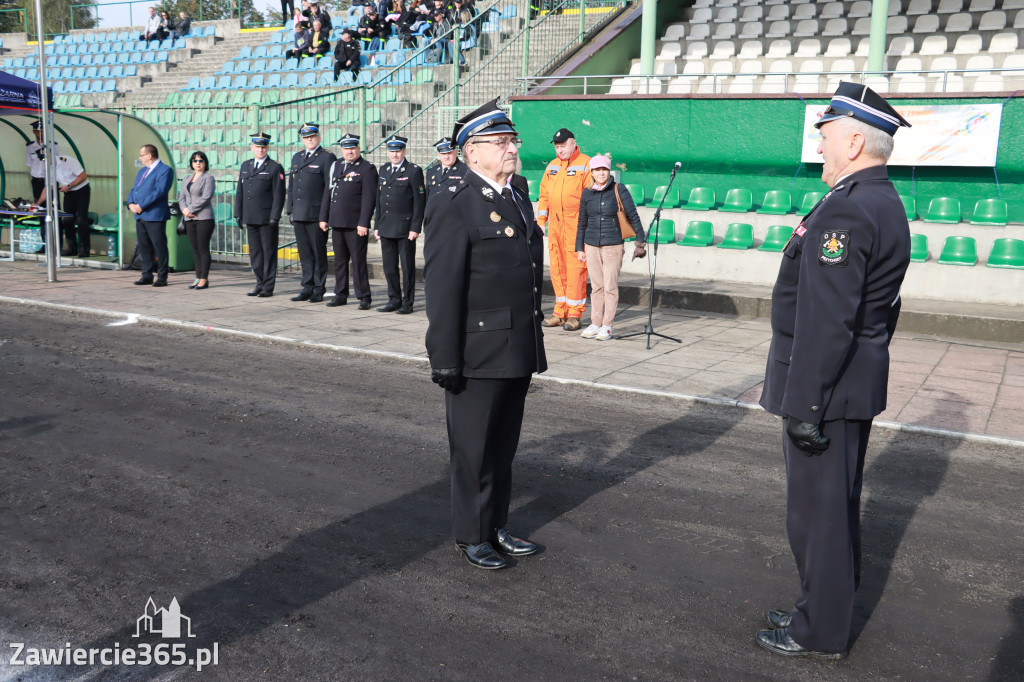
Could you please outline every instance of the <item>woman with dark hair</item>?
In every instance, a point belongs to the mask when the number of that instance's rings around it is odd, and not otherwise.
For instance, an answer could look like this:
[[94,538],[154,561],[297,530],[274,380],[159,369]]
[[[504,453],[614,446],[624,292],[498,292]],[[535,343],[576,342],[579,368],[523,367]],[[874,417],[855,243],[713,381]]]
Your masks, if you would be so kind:
[[187,236],[194,253],[195,271],[196,278],[190,289],[208,289],[208,275],[211,261],[210,244],[215,225],[213,201],[216,180],[209,172],[209,161],[205,153],[197,150],[190,157],[190,167],[193,173],[182,181],[178,199]]

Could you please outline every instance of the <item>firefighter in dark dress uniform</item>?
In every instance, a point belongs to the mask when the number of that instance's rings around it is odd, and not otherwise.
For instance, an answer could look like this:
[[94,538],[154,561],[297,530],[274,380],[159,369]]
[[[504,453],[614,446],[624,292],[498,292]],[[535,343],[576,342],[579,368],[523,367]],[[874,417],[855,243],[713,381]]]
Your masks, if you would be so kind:
[[468,167],[458,159],[458,150],[452,142],[451,138],[445,137],[436,142],[434,146],[438,153],[438,159],[427,167],[425,174],[426,197],[428,202],[442,190],[447,183],[457,182],[465,177]]
[[238,225],[247,229],[251,266],[256,278],[256,287],[246,295],[266,298],[273,295],[276,281],[279,223],[285,200],[285,187],[284,168],[277,162],[267,157],[271,135],[261,132],[251,135],[250,148],[255,156],[241,164],[234,204],[234,217]]
[[379,172],[374,234],[381,244],[382,264],[388,288],[388,302],[377,310],[381,312],[397,311],[400,315],[413,312],[415,280],[415,244],[422,228],[426,198],[423,170],[405,158],[407,139],[393,134],[386,142],[387,152],[390,163],[383,165]]
[[290,300],[298,301],[322,302],[326,288],[327,264],[327,229],[320,226],[320,211],[325,189],[328,185],[330,168],[336,159],[334,154],[322,148],[319,127],[313,123],[307,123],[298,131],[306,149],[295,154],[292,159],[285,212],[289,215],[293,226],[302,271],[301,292]]
[[425,340],[433,381],[444,388],[451,467],[452,530],[456,544],[473,566],[495,570],[508,565],[504,555],[525,556],[538,550],[535,544],[515,537],[506,530],[511,496],[511,470],[520,435],[526,396],[533,373],[547,370],[541,327],[541,297],[543,274],[543,233],[536,223],[529,197],[509,187],[508,180],[516,165],[519,143],[512,123],[494,100],[457,121],[452,135],[469,168],[464,179],[450,183],[429,205],[426,219],[425,280],[428,327]]
[[774,610],[764,613],[770,629],[757,632],[756,642],[767,650],[784,655],[838,659],[847,655],[855,594],[860,578],[860,500],[865,454],[873,417],[885,410],[889,359],[888,349],[900,311],[899,291],[910,260],[910,236],[905,211],[885,169],[898,128],[910,125],[881,97],[864,85],[842,82],[816,126],[823,136],[817,151],[823,156],[822,179],[831,189],[805,218],[787,243],[772,298],[772,337],[761,404],[768,411],[784,418],[783,446],[787,478],[787,531],[801,582],[801,594],[791,611]]
[[320,227],[325,230],[330,228],[334,253],[335,286],[333,298],[325,304],[330,307],[345,305],[349,294],[349,260],[351,264],[354,294],[360,301],[359,310],[368,310],[371,302],[366,256],[369,228],[375,205],[378,174],[375,166],[360,156],[360,136],[347,133],[335,144],[340,145],[342,158],[336,160],[329,172],[329,184],[325,188],[320,210]]

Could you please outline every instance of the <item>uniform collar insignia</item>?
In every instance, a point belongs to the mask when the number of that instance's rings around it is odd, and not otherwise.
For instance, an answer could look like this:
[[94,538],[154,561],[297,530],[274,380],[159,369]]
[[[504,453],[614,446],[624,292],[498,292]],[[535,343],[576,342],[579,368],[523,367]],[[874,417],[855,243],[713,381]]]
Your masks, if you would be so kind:
[[488,199],[494,199],[494,190],[488,187],[486,187],[481,190],[483,195]]

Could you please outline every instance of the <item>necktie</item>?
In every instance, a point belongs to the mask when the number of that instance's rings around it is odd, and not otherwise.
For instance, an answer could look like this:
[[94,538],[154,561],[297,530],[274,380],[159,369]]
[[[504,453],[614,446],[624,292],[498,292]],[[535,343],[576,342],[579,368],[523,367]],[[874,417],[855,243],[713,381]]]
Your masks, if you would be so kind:
[[446,167],[445,166],[442,170],[442,178],[446,177],[447,174],[449,169]]
[[306,157],[305,157],[307,161],[312,157],[312,152],[307,151],[306,153]]
[[510,202],[517,210],[523,219],[523,223],[526,224],[527,222],[524,215],[518,205],[515,199],[511,189],[509,187],[505,187],[501,192],[501,196],[506,200]]

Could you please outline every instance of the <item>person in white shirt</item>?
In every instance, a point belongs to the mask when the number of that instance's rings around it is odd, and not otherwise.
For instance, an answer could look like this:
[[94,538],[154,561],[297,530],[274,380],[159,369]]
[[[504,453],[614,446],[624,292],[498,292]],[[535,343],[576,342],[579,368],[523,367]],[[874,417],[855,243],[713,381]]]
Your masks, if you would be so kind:
[[[45,198],[45,156],[43,142],[43,133],[40,120],[36,120],[32,124],[35,141],[26,144],[26,164],[29,169],[33,200],[38,199],[40,204]],[[60,147],[55,141],[51,140],[50,148],[57,157],[62,153]]]
[[55,163],[56,181],[60,192],[63,196],[62,212],[73,215],[62,220],[65,243],[62,255],[70,256],[89,257],[91,248],[90,241],[90,227],[91,221],[88,215],[91,191],[87,175],[81,164],[73,158],[58,156]]
[[140,39],[148,43],[153,40],[160,41],[166,37],[166,32],[161,26],[161,17],[157,13],[153,6],[148,9],[149,15],[144,32],[140,35]]

